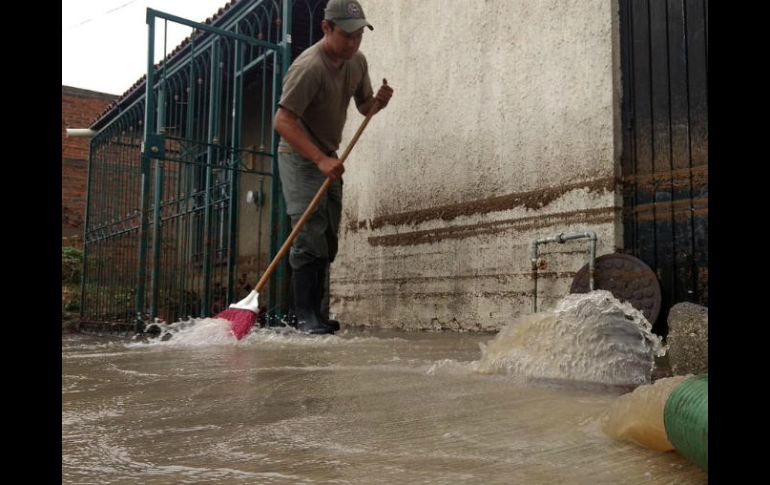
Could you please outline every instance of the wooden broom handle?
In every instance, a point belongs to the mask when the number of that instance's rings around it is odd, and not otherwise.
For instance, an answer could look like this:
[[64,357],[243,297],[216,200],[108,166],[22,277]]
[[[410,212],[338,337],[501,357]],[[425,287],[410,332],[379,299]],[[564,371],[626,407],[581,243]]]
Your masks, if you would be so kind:
[[[263,289],[270,277],[277,267],[279,262],[289,250],[293,242],[319,203],[322,197],[328,189],[332,182],[332,179],[327,177],[298,222],[258,282],[254,290],[258,293]],[[341,157],[340,160],[343,164],[346,159],[374,114],[379,104],[376,97],[368,113]],[[383,79],[383,85],[387,85],[386,79]]]

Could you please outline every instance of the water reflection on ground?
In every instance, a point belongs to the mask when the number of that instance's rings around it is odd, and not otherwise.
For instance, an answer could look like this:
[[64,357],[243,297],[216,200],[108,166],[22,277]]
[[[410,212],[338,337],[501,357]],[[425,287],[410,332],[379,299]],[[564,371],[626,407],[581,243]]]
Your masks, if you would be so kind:
[[706,484],[707,475],[675,453],[662,453],[611,440],[601,432],[599,419],[621,390],[568,387],[562,384],[524,385],[502,375],[482,375],[472,369],[481,354],[479,345],[494,336],[459,333],[345,332],[337,336],[309,337],[261,329],[240,342],[218,337],[213,327],[194,338],[178,338],[150,344],[124,339],[73,334],[62,336],[62,470],[64,483],[509,483],[541,484],[566,483],[663,483]]

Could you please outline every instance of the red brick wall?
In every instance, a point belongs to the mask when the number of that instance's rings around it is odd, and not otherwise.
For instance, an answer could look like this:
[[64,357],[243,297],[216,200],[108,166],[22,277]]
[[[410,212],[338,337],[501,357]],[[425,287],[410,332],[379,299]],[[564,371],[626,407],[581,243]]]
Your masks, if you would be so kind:
[[86,192],[87,164],[90,138],[77,137],[69,139],[66,135],[65,128],[88,128],[97,117],[118,96],[76,88],[66,86],[62,86],[62,246],[82,247],[82,237],[85,208]]

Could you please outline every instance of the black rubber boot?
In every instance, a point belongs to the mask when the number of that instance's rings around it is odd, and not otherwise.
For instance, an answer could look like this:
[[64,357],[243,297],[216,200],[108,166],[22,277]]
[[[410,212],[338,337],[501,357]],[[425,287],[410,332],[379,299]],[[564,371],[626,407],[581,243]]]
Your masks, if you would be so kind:
[[297,328],[300,332],[313,335],[334,333],[330,327],[324,324],[322,320],[318,317],[316,310],[321,287],[317,274],[317,269],[311,265],[294,271],[293,280],[294,297],[295,311],[297,319]]
[[329,320],[322,319],[327,326],[334,332],[339,331],[340,327],[339,321],[332,319],[327,319]]
[[316,308],[316,312],[320,320],[334,332],[338,331],[340,328],[340,323],[336,320],[330,320],[328,317],[329,314],[328,309],[329,300],[328,287],[328,276],[329,264],[325,262],[319,265],[317,276],[320,288]]

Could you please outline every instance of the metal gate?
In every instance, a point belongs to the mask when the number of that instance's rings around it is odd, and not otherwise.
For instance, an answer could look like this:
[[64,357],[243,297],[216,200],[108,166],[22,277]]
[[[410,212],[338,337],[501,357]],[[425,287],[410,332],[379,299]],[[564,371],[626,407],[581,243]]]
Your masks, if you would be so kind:
[[[100,128],[91,143],[85,225],[81,322],[139,331],[155,317],[170,323],[187,317],[212,316],[248,293],[286,236],[288,226],[277,174],[277,137],[271,124],[280,94],[282,78],[293,58],[319,38],[318,26],[326,0],[266,0],[239,2],[222,14],[216,25],[198,23],[148,8],[148,65],[143,94]],[[163,34],[169,22],[192,27],[195,33],[168,55]],[[274,310],[286,309],[281,285],[285,286],[285,265],[278,270],[264,296]],[[155,66],[153,62],[156,45],[163,45],[163,61]],[[292,16],[297,15],[301,35],[292,36]]]
[[621,55],[623,79],[623,122],[624,130],[622,159],[624,210],[624,244],[627,252],[645,261],[658,275],[662,291],[662,310],[654,331],[666,335],[666,316],[672,305],[686,300],[708,306],[708,84],[707,80],[708,30],[708,0],[620,0],[621,35]]

